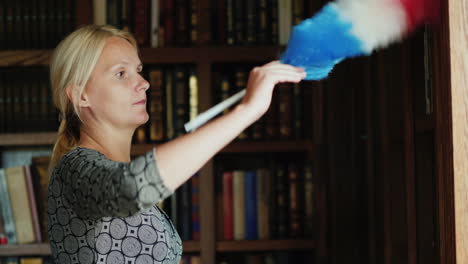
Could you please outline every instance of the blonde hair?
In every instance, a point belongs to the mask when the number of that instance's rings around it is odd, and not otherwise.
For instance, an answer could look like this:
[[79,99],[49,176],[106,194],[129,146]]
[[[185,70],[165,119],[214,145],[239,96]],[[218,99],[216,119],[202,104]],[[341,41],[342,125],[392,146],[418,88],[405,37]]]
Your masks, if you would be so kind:
[[[49,170],[50,173],[61,158],[68,152],[77,146],[80,141],[80,129],[81,125],[80,110],[76,101],[80,98],[107,41],[111,37],[119,37],[125,39],[137,49],[137,44],[133,36],[129,33],[107,25],[87,25],[76,30],[59,43],[54,52],[51,58],[50,67],[50,77],[54,103],[60,113],[61,119],[56,142],[53,149]],[[67,91],[70,87],[75,102],[71,102],[67,95]]]

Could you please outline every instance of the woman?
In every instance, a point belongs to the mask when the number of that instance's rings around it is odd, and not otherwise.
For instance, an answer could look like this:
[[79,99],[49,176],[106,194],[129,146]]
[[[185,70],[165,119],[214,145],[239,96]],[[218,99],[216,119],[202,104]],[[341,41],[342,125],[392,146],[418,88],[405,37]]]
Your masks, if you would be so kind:
[[54,262],[62,263],[179,263],[182,252],[181,240],[170,220],[155,204],[169,196],[195,173],[211,158],[241,132],[265,113],[270,105],[273,87],[280,82],[300,82],[305,76],[304,70],[276,62],[271,62],[250,72],[246,96],[232,111],[191,133],[161,145],[149,152],[133,160],[130,159],[131,141],[135,129],[148,120],[145,92],[150,84],[140,75],[142,68],[134,38],[128,33],[109,26],[90,25],[76,30],[60,43],[51,58],[50,73],[55,104],[60,111],[62,118],[51,161],[48,205],[50,241]]

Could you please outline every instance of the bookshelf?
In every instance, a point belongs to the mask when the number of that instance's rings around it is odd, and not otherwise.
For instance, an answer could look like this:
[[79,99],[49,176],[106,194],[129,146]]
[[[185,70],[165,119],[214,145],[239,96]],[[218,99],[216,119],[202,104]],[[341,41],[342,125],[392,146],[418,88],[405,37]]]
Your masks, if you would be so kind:
[[[140,48],[140,54],[144,64],[193,64],[197,70],[199,93],[199,112],[205,111],[214,104],[212,66],[217,63],[261,63],[278,58],[284,47],[279,45],[245,46],[235,46],[215,45],[211,35],[212,25],[209,17],[205,12],[211,8],[212,0],[199,0],[197,9],[199,21],[198,26],[198,40],[196,45],[192,47]],[[311,239],[266,240],[240,241],[219,241],[216,237],[216,210],[214,202],[215,198],[215,182],[214,162],[210,161],[200,170],[200,241],[183,241],[184,253],[196,253],[201,255],[202,263],[216,263],[216,257],[217,253],[256,251],[306,251],[323,250],[326,242],[323,232]],[[227,153],[304,153],[309,159],[315,157],[315,150],[314,139],[302,139],[298,140],[277,140],[265,142],[234,142],[221,151],[221,155]],[[48,65],[52,50],[0,50],[0,67],[15,67],[44,66]],[[0,134],[0,152],[5,148],[10,148],[29,146],[51,146],[55,142],[56,132],[34,132],[32,133],[8,133]],[[25,245],[10,245],[0,246],[0,257],[11,256],[47,256],[51,254],[49,244],[42,243]],[[92,23],[92,1],[76,1],[76,26]],[[133,144],[132,155],[140,155],[151,149],[155,145],[149,144]],[[321,203],[317,207],[317,214],[325,211],[325,199],[320,199]],[[320,216],[319,225],[324,228],[325,214]]]

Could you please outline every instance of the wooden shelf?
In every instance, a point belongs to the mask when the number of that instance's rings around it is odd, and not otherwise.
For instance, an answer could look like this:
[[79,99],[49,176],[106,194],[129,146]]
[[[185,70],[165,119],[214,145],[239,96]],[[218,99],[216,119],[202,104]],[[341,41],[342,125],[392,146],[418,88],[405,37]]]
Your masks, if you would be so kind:
[[311,240],[254,240],[250,241],[244,240],[246,241],[220,241],[216,243],[216,250],[219,252],[233,252],[256,251],[262,251],[285,250],[309,250],[315,248],[315,241]]
[[[283,48],[276,46],[242,46],[238,47],[232,46],[208,46],[204,47],[199,47],[145,48],[140,48],[140,53],[144,64],[185,63],[210,62],[260,62],[278,58]],[[45,66],[49,64],[51,54],[53,50],[8,50],[4,51],[0,51],[0,67],[23,66]]]
[[36,146],[53,145],[56,140],[56,132],[38,132],[34,133],[18,133],[4,134],[0,134],[0,147],[9,146]]
[[[221,151],[221,153],[246,153],[269,152],[305,152],[313,150],[313,143],[309,141],[305,140],[291,141],[277,141],[255,142],[235,142],[230,144]],[[134,144],[132,147],[132,155],[142,155],[151,150],[155,145],[153,144]]]
[[1,245],[0,248],[0,257],[15,256],[46,256],[51,255],[51,252],[50,247],[48,243],[42,243],[38,244],[34,244],[16,245]]
[[[51,251],[50,247],[48,243],[41,243],[37,244],[13,245],[0,245],[0,257],[17,256],[47,256],[51,255]],[[184,241],[183,244],[184,253],[196,253],[200,252],[200,241]]]

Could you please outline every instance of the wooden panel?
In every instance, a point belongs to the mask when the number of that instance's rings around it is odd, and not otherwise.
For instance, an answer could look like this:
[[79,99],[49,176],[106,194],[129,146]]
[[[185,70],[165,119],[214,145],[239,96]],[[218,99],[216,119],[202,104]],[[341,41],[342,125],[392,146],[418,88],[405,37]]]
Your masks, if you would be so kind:
[[449,7],[450,48],[451,68],[451,82],[452,98],[451,102],[452,108],[453,137],[454,186],[455,210],[456,263],[468,263],[468,161],[468,58],[468,1],[449,0]]
[[[234,47],[224,46],[218,47],[208,46],[210,47],[164,48],[141,48],[140,53],[143,63],[148,64],[183,63],[214,62],[262,62],[278,58],[282,48],[273,46],[247,47]],[[48,65],[52,54],[52,50],[8,50],[6,51],[0,51],[0,67],[21,66]]]
[[13,50],[9,51],[0,51],[0,67],[15,66],[23,66],[44,65],[48,65],[50,60],[51,52],[50,50]]
[[0,146],[34,146],[47,145],[51,145],[55,143],[57,137],[55,132],[39,132],[37,133],[18,133],[4,134],[0,134]]
[[[215,195],[214,190],[214,172],[213,161],[211,160],[200,170],[200,213],[201,257],[202,263],[215,263],[215,242],[216,238],[215,227],[215,208],[214,199]],[[199,111],[201,112],[207,110],[211,105],[212,100],[211,91],[211,65],[208,63],[198,63],[197,68],[199,93]]]
[[435,103],[436,135],[435,154],[436,152],[437,184],[438,238],[440,242],[439,248],[439,263],[448,264],[456,264],[456,242],[455,229],[454,188],[453,146],[452,127],[452,106],[450,76],[450,42],[448,8],[448,3],[453,1],[440,1],[441,7],[441,25],[433,29],[434,37],[432,50],[433,60]]

